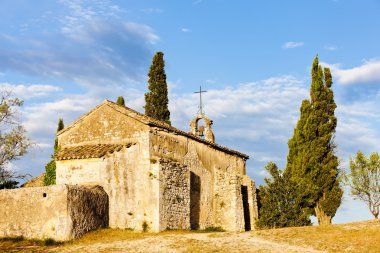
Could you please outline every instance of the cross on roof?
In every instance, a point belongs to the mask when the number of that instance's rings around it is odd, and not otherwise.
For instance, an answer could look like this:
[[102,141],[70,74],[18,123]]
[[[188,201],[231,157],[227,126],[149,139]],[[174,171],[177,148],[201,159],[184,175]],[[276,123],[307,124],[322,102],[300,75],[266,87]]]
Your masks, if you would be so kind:
[[199,114],[205,115],[204,114],[202,102],[202,93],[208,92],[203,90],[202,91],[201,85],[199,91],[193,93],[199,93],[200,97],[200,101],[198,113]]

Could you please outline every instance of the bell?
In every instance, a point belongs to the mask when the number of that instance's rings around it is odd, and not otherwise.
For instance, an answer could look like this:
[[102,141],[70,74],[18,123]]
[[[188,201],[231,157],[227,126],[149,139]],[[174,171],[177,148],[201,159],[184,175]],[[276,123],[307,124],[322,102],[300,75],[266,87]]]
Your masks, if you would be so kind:
[[202,137],[204,136],[204,132],[205,130],[204,126],[199,126],[198,129],[198,134],[201,138]]

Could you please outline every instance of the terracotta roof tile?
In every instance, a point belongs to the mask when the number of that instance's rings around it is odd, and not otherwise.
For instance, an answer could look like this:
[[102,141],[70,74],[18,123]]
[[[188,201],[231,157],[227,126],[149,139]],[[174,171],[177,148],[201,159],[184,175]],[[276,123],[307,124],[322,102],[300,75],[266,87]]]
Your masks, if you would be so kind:
[[129,147],[133,144],[130,143],[125,145],[121,144],[104,144],[88,145],[84,145],[64,148],[57,152],[58,153],[54,156],[56,160],[62,160],[79,159],[96,158],[100,158],[106,155],[111,153],[120,151],[124,146]]

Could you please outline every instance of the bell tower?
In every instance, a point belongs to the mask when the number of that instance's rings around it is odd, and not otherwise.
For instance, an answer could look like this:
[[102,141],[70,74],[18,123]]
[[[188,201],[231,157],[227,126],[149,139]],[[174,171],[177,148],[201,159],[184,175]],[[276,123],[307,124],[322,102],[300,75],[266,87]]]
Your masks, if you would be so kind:
[[[199,93],[200,97],[200,102],[199,107],[198,114],[191,122],[190,120],[190,125],[191,133],[198,137],[203,138],[208,141],[215,143],[215,137],[213,133],[212,128],[213,121],[204,115],[203,107],[202,102],[202,93],[206,92],[208,91],[203,91],[200,86],[200,90],[193,93]],[[201,118],[204,122],[205,126],[201,125],[199,125]]]

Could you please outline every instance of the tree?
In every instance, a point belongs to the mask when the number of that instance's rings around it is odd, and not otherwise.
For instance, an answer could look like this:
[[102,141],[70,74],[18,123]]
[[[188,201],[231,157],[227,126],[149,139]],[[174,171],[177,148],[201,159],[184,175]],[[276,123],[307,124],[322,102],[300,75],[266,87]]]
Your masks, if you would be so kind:
[[[56,184],[56,163],[54,157],[56,153],[60,150],[60,147],[58,142],[58,138],[55,138],[54,150],[54,154],[52,155],[52,159],[47,165],[46,163],[45,169],[44,184],[45,186],[49,185],[53,185]],[[57,131],[57,133],[63,129],[64,129],[64,125],[63,120],[61,117],[58,122]]]
[[168,91],[167,87],[165,69],[164,70],[165,65],[162,52],[158,52],[154,55],[150,69],[148,75],[149,79],[148,81],[149,85],[148,86],[149,92],[145,93],[145,103],[146,101],[145,110],[145,114],[151,117],[165,122],[170,124],[170,112],[168,108]]
[[303,208],[304,204],[300,198],[296,198],[297,196],[296,192],[297,190],[296,186],[290,181],[288,174],[284,174],[278,169],[276,164],[269,162],[266,168],[272,178],[265,178],[266,186],[260,186],[259,193],[260,205],[259,214],[259,218],[255,224],[260,228],[274,228],[296,226],[300,226],[311,225],[310,219]]
[[124,96],[119,96],[117,99],[116,105],[117,104],[123,106],[125,106],[125,101],[123,97]]
[[376,152],[372,153],[368,159],[361,151],[358,151],[355,159],[350,158],[350,174],[345,176],[345,182],[349,185],[351,189],[351,193],[355,198],[365,202],[368,206],[375,219],[378,219],[380,202],[380,155]]
[[6,181],[2,181],[4,182],[0,183],[0,190],[3,189],[14,189],[18,187],[16,186],[20,183],[14,180],[8,180]]
[[289,151],[285,173],[290,175],[289,176],[298,189],[297,191],[300,198],[302,198],[306,204],[305,210],[311,215],[317,215],[319,225],[331,224],[331,220],[334,216],[338,207],[340,206],[343,193],[340,184],[340,172],[338,159],[335,154],[336,145],[334,143],[334,136],[337,123],[337,119],[334,112],[336,108],[332,88],[332,78],[330,69],[326,68],[323,70],[319,64],[317,55],[313,61],[311,73],[312,78],[310,92],[310,100],[303,100],[300,110],[300,118],[294,131],[294,136],[288,141]]
[[29,174],[19,174],[9,169],[10,162],[17,160],[21,157],[26,154],[28,149],[32,144],[30,140],[26,135],[26,131],[17,119],[18,107],[22,106],[23,101],[17,98],[14,98],[12,92],[2,88],[0,91],[0,184],[5,184],[13,179],[21,179],[26,178]]

